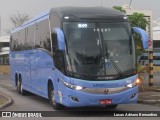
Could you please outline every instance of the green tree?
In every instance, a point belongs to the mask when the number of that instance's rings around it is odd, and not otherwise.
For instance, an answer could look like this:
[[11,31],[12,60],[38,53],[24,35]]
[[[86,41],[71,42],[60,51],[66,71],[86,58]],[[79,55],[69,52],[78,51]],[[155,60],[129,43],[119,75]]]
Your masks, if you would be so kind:
[[114,6],[112,7],[116,10],[122,11],[120,12],[126,13],[126,11],[120,6]]
[[[136,12],[132,14],[133,15],[128,16],[128,18],[130,22],[132,27],[139,27],[145,30],[146,30],[147,24],[148,26],[148,22],[145,18],[145,15],[142,13],[138,13]],[[141,53],[142,51],[143,53],[143,48],[140,36],[138,35],[140,34],[135,33],[134,36],[136,48],[136,55],[140,55]]]
[[[147,20],[145,19],[145,15],[142,13],[138,13],[137,12],[133,13],[133,14],[128,16],[128,18],[130,22],[132,27],[139,27],[145,30],[146,30],[146,28],[148,24]],[[143,51],[143,48],[140,36],[136,33],[135,32],[134,36],[136,47],[136,55],[140,55]],[[120,6],[114,6],[113,8],[116,10],[118,10],[124,13],[126,13],[126,11]]]

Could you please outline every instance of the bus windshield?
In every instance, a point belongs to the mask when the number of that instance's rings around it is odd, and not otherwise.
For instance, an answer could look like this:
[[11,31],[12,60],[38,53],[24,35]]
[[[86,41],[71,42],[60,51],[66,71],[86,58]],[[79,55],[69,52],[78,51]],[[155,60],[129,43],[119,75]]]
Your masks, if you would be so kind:
[[131,28],[128,22],[115,23],[87,22],[64,22],[63,24],[63,28],[66,40],[66,56],[67,72],[77,77],[83,78],[81,77],[83,77],[91,79],[119,79],[126,75],[129,76],[134,75],[136,70],[135,61],[135,52],[134,41],[132,35]]

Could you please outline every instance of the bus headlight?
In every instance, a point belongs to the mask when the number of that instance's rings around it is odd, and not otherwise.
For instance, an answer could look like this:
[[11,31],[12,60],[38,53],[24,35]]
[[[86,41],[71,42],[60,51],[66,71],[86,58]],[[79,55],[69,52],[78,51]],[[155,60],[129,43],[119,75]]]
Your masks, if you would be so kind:
[[64,85],[69,88],[76,90],[81,90],[85,88],[81,86],[77,86],[66,82],[64,81],[63,80]]
[[136,86],[137,84],[137,79],[135,82],[127,85],[128,88],[132,88]]

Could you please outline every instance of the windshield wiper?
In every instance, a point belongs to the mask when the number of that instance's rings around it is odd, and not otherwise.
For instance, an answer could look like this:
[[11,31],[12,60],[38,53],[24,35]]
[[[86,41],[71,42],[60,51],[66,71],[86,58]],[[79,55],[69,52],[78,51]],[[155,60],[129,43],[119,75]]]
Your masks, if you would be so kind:
[[121,70],[115,62],[113,58],[109,55],[110,56],[108,56],[110,60],[113,65],[113,66],[117,72],[120,76],[121,77],[123,77],[124,76],[122,71]]

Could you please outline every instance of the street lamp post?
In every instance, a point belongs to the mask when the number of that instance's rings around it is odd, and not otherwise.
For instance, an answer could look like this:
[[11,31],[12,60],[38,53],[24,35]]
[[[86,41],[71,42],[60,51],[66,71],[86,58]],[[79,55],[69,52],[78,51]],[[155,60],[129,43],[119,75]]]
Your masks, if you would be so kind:
[[101,8],[102,6],[102,0],[101,1]]
[[130,0],[129,7],[130,10],[131,8],[130,9],[132,1],[132,0]]
[[0,39],[1,37],[1,15],[0,17]]

